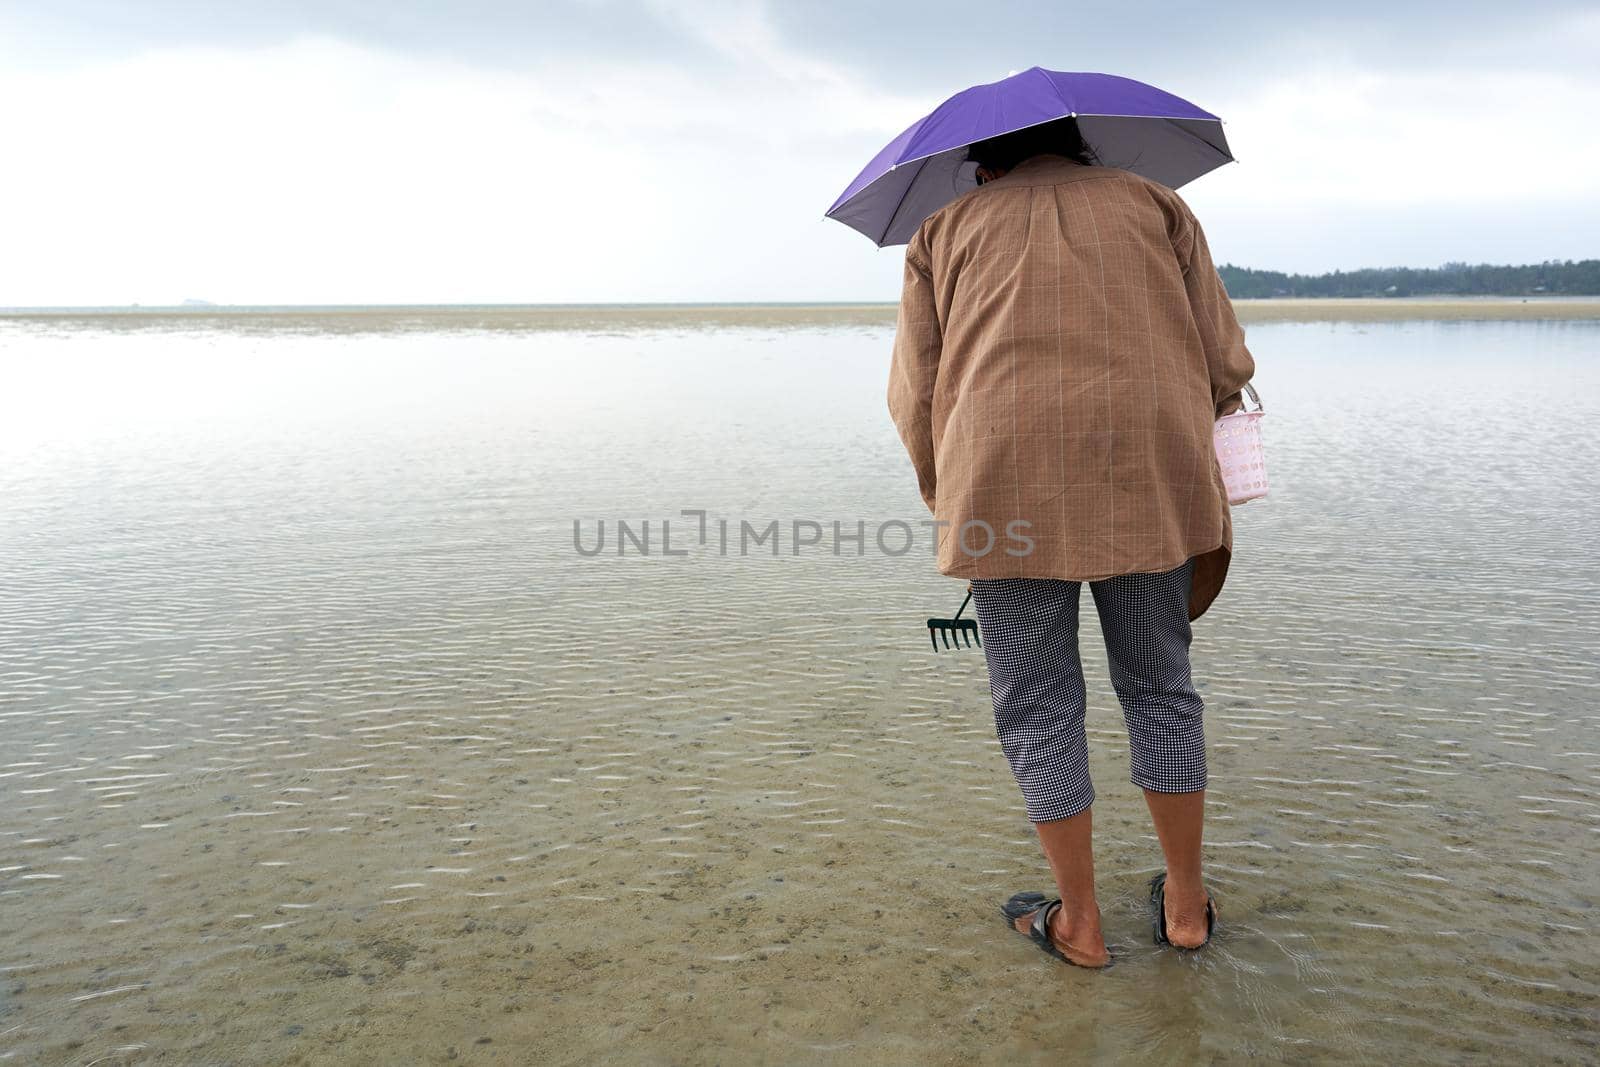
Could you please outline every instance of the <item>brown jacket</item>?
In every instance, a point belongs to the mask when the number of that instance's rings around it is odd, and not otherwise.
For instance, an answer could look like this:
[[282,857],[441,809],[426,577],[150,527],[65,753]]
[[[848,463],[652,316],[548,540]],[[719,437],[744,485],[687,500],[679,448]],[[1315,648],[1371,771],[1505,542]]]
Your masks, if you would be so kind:
[[1197,220],[1176,191],[1122,169],[1081,165],[1057,156],[1037,156],[943,207],[923,223],[905,250],[904,285],[888,389],[890,410],[938,526],[940,572],[960,578],[1041,577],[1092,580],[1130,573],[1167,570],[1197,556],[1188,617],[1201,616],[1223,586],[1232,550],[1232,519],[1213,443],[1213,419],[1237,409],[1255,366]]

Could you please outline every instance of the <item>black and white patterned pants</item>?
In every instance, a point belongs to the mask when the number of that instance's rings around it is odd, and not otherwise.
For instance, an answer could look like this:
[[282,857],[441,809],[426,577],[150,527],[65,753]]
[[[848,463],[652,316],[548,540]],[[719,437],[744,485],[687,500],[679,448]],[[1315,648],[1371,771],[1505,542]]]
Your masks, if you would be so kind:
[[[1085,725],[1086,691],[1078,647],[1079,581],[1023,578],[973,580],[973,594],[991,681],[995,722],[1000,744],[1023,795],[1030,821],[1039,822],[1067,818],[1089,808],[1095,797],[1089,770]],[[1090,582],[1107,649],[1111,679],[1123,709],[1130,745],[1131,781],[1142,788],[1163,792],[1191,792],[1208,784],[1201,697],[1192,684],[1189,657],[1191,631],[1187,610],[1194,560],[1166,572],[1129,574]]]

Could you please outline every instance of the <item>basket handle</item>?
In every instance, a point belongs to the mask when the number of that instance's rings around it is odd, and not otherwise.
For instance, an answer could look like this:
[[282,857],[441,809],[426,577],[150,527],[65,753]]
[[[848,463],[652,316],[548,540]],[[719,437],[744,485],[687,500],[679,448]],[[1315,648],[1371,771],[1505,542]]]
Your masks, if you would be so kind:
[[[1248,381],[1243,386],[1243,392],[1248,394],[1249,398],[1255,402],[1257,412],[1264,410],[1262,403],[1257,392]],[[1247,409],[1242,401],[1240,409],[1232,414],[1245,413]]]

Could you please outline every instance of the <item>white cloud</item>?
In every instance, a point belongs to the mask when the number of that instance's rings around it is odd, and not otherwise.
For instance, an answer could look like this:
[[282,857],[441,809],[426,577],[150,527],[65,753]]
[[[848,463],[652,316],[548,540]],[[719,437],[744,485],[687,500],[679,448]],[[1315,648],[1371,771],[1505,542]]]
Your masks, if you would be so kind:
[[1600,144],[1579,121],[1582,115],[1600,113],[1600,82],[1535,72],[1480,75],[1468,72],[1417,75],[1352,69],[1315,71],[1264,86],[1225,109],[1230,142],[1241,162],[1231,185],[1241,202],[1369,205],[1426,204],[1483,205],[1506,200],[1525,203],[1547,198],[1592,198],[1600,165]]
[[172,302],[189,295],[219,301],[533,301],[760,297],[760,279],[736,264],[770,257],[771,241],[803,243],[853,164],[831,152],[854,125],[857,154],[893,104],[854,93],[848,82],[737,71],[733,85],[671,67],[575,62],[515,75],[404,57],[325,40],[302,40],[286,46],[248,50],[174,49],[63,70],[0,73],[0,98],[30,101],[7,128],[13,164],[0,177],[10,254],[0,264],[0,304]]
[[[788,47],[756,8],[726,3],[661,4],[660,11],[709,45],[719,64],[614,62],[592,55],[510,72],[313,38],[263,48],[167,48],[124,57],[86,57],[71,66],[0,69],[0,98],[27,103],[8,114],[8,165],[0,174],[7,254],[0,262],[0,305],[174,302],[188,296],[224,302],[517,302],[629,300],[893,299],[899,259],[820,214],[875,149],[936,102],[872,90],[865,76]],[[1299,269],[1359,266],[1364,226],[1392,262],[1476,258],[1469,221],[1529,217],[1544,203],[1567,203],[1593,217],[1599,148],[1586,123],[1600,108],[1600,84],[1591,75],[1508,71],[1415,74],[1347,66],[1314,69],[1232,96],[1184,87],[1224,117],[1239,163],[1186,188],[1222,259]],[[1577,238],[1548,224],[1526,236],[1527,259],[1562,253]],[[1433,220],[1397,240],[1392,220],[1410,211]],[[1299,234],[1291,264],[1277,236]],[[1570,24],[1569,31],[1592,36],[1600,20]],[[1503,235],[1479,247],[1508,251]]]

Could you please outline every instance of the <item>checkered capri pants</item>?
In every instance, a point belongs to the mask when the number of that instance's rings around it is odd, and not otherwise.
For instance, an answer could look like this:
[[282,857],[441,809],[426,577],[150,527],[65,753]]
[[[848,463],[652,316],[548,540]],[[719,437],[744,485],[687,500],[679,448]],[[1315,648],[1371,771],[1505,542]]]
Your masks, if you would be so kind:
[[[1001,746],[1025,800],[1028,818],[1035,822],[1063,819],[1088,809],[1095,797],[1089,770],[1085,725],[1086,691],[1078,649],[1079,580],[1018,578],[973,580],[972,589],[990,676],[996,727]],[[1129,736],[1131,780],[1139,787],[1162,792],[1191,792],[1208,784],[1201,697],[1192,684],[1189,657],[1191,634],[1187,611],[1194,562],[1192,558],[1171,571],[1129,574],[1090,582],[1106,646],[1112,682],[1122,707]]]

